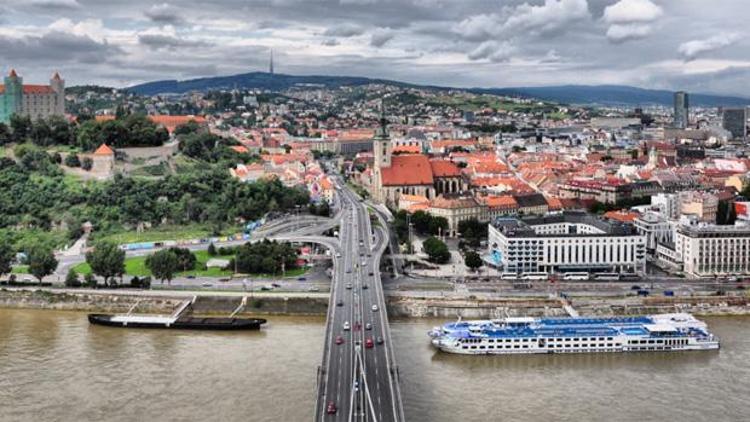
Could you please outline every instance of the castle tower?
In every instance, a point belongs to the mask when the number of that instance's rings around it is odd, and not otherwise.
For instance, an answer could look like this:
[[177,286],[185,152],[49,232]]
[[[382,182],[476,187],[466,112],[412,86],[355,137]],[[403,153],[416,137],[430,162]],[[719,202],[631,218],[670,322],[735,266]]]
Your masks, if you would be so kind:
[[50,81],[50,88],[54,91],[56,95],[55,106],[54,114],[61,115],[65,115],[65,82],[60,76],[56,71]]
[[12,69],[9,75],[4,78],[5,90],[2,100],[2,107],[0,107],[0,121],[9,122],[10,118],[14,114],[21,114],[23,111],[23,79],[17,75],[16,71]]

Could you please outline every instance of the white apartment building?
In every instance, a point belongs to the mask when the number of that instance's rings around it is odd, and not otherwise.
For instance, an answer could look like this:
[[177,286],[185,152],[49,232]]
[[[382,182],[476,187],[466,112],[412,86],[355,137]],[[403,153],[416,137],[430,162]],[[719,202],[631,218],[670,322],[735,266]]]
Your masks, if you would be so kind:
[[634,220],[634,225],[638,234],[642,235],[646,237],[646,247],[649,252],[653,254],[659,243],[673,243],[673,231],[675,223],[669,220],[661,213],[652,211],[646,211]]
[[696,277],[708,277],[746,275],[750,275],[750,226],[722,226],[705,224],[694,225],[681,224],[675,231],[675,257],[678,262],[683,262],[683,270],[686,274]]
[[505,272],[544,272],[548,273],[567,272],[606,272],[639,273],[645,272],[646,258],[646,236],[638,234],[632,226],[610,221],[606,221],[582,212],[566,212],[542,217],[499,219],[489,226],[488,252],[498,266]]
[[668,219],[678,219],[680,210],[677,195],[672,193],[659,193],[651,197],[651,203],[652,207],[656,208]]

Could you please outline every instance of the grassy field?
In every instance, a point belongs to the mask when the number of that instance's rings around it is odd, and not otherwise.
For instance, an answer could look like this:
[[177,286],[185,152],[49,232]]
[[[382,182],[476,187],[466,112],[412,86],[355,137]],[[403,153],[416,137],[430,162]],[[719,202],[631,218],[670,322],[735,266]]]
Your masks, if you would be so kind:
[[[194,224],[182,226],[172,226],[166,225],[140,232],[132,231],[126,231],[105,235],[97,236],[95,240],[105,240],[119,244],[164,241],[171,240],[183,240],[207,238],[212,236],[212,232],[208,226],[200,224]],[[234,234],[242,230],[239,226],[227,228],[221,231],[223,235]]]
[[14,274],[29,274],[29,267],[26,265],[19,265],[12,267],[11,273]]
[[[229,270],[224,270],[215,267],[204,269],[197,268],[204,268],[209,259],[213,258],[230,260],[232,255],[210,257],[206,251],[195,251],[196,259],[196,269],[177,273],[175,277],[184,277],[190,275],[198,277],[228,277],[232,275],[233,271]],[[151,275],[151,273],[145,265],[146,257],[136,257],[126,258],[125,263],[125,275],[142,277]],[[77,265],[73,268],[78,274],[85,275],[91,273],[91,267],[85,262]],[[285,272],[287,277],[295,277],[303,274],[307,272],[307,268],[299,268]],[[275,276],[267,274],[256,274],[248,277],[251,278],[269,278]]]

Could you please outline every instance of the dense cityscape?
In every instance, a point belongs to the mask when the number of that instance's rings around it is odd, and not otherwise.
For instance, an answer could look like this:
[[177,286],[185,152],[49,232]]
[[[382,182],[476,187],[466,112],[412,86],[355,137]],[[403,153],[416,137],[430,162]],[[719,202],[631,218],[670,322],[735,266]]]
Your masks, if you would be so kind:
[[[0,389],[11,394],[0,420],[192,420],[315,421],[570,420],[743,420],[744,394],[750,392],[744,361],[750,350],[746,319],[750,312],[750,98],[742,91],[699,89],[685,77],[656,90],[615,85],[532,84],[529,88],[475,88],[429,76],[398,80],[399,73],[319,71],[313,76],[284,67],[296,54],[282,45],[257,50],[252,68],[180,79],[124,78],[127,82],[34,64],[0,46],[5,72],[0,90],[0,362],[10,370]],[[512,31],[525,30],[537,37],[566,32],[562,27],[535,26],[536,19],[573,16],[564,23],[576,26],[598,14],[613,48],[649,37],[667,8],[654,0],[614,0],[601,7],[582,0],[548,0],[501,7],[502,11],[461,20],[451,36],[476,45],[467,59],[512,68],[517,47]],[[162,33],[138,32],[138,41],[171,60],[175,49],[218,46],[186,36],[184,9],[166,3],[145,9],[145,20],[158,23]],[[401,26],[366,29],[351,22],[309,34],[288,29],[290,39],[321,37],[324,51],[367,35],[370,48],[399,45]],[[723,36],[679,45],[685,67],[742,39],[726,31]],[[81,11],[79,1],[73,0],[34,6]],[[700,378],[717,387],[702,392],[686,385]],[[85,38],[92,23],[88,20],[71,36]],[[65,18],[54,22],[53,32],[74,24]],[[87,401],[107,386],[113,388],[96,403]],[[374,5],[320,6],[329,11]],[[117,41],[123,29],[100,29]],[[552,49],[536,65],[559,59]],[[507,46],[482,38],[508,36]],[[37,354],[39,366],[18,357]],[[665,404],[685,398],[684,410]],[[599,393],[607,404],[586,402]],[[626,412],[646,402],[651,410]]]

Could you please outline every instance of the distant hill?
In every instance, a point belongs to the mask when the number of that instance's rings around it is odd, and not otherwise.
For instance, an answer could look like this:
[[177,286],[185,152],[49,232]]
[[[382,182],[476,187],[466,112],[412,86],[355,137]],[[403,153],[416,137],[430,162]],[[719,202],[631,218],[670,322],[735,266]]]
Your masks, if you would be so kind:
[[374,79],[362,77],[338,76],[299,76],[279,74],[272,74],[264,72],[253,72],[237,75],[201,78],[182,81],[172,80],[157,81],[134,86],[127,89],[136,93],[144,95],[153,95],[167,93],[175,93],[179,94],[194,91],[201,91],[225,89],[265,89],[273,91],[279,91],[301,85],[317,85],[329,88],[335,88],[343,86],[358,86],[376,83],[381,83],[395,86],[412,87],[418,87],[411,84],[388,80]]
[[[568,104],[625,105],[633,106],[638,105],[658,105],[671,106],[673,102],[674,91],[645,89],[627,86],[611,85],[588,86],[584,85],[565,85],[563,86],[476,89],[471,91],[499,95],[505,95],[526,97]],[[750,105],[750,99],[746,98],[705,94],[696,94],[690,93],[690,105],[699,107],[736,106]]]
[[[235,75],[203,78],[180,81],[174,80],[155,81],[127,88],[133,92],[144,95],[152,95],[169,93],[180,94],[192,91],[202,91],[226,89],[266,89],[272,91],[279,91],[302,85],[315,85],[331,88],[337,88],[343,86],[357,86],[378,83],[395,86],[447,90],[455,88],[426,85],[418,85],[383,79],[374,79],[363,77],[339,76],[298,76],[256,72]],[[673,103],[673,92],[664,90],[651,90],[626,86],[608,85],[594,86],[566,85],[561,86],[505,88],[476,88],[464,89],[469,92],[526,97],[568,104],[629,105],[663,105],[668,106]],[[692,106],[733,106],[750,105],[750,99],[737,97],[690,93],[690,102]]]

